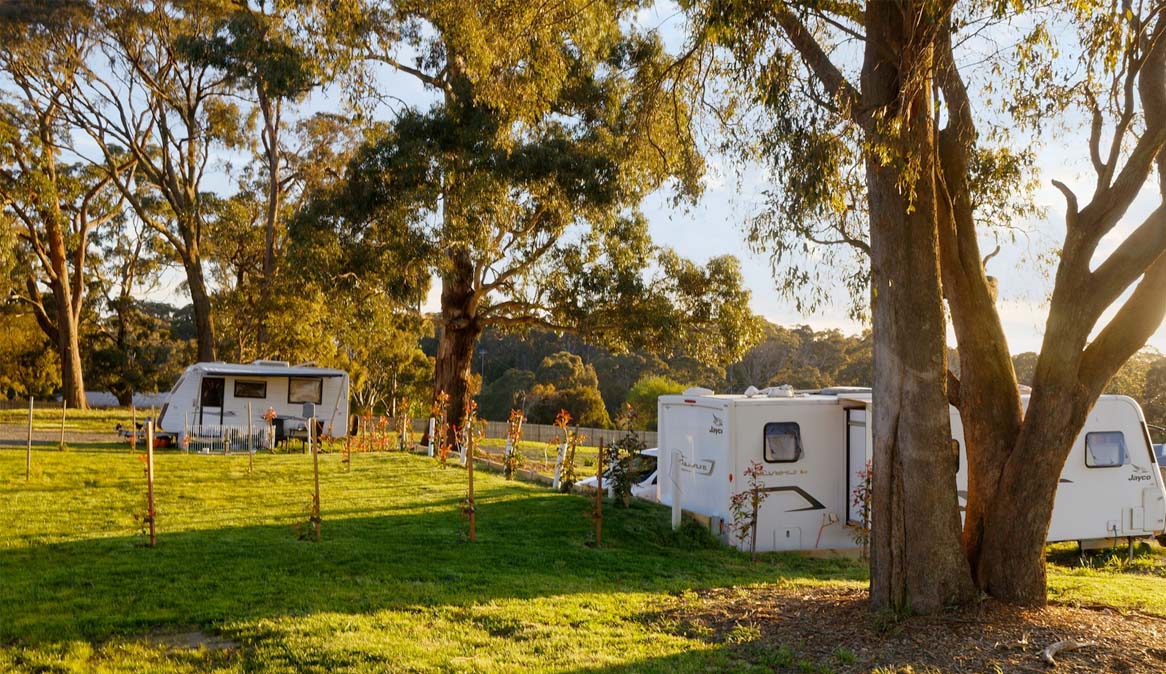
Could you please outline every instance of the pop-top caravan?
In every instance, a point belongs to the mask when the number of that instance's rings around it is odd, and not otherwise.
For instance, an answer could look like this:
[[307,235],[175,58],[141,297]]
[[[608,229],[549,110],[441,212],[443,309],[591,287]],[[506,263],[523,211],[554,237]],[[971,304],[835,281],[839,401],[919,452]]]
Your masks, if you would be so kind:
[[[852,526],[861,524],[862,513],[853,496],[873,453],[868,417],[872,397],[869,389],[842,388],[800,393],[785,387],[741,395],[715,395],[703,388],[658,398],[659,500],[707,518],[726,540],[747,547],[729,532],[731,495],[747,489],[744,472],[754,460],[763,466],[762,480],[767,494],[758,514],[757,547],[758,551],[855,549]],[[1049,541],[1081,541],[1085,546],[1107,544],[1161,534],[1166,526],[1166,488],[1163,473],[1159,471],[1141,409],[1132,398],[1107,394],[1099,399],[1071,450],[1062,472],[1049,533]],[[952,407],[952,434],[960,446],[960,465],[956,483],[962,506],[966,499],[967,465],[959,413]]]
[[349,405],[349,376],[342,370],[289,364],[283,361],[256,361],[249,364],[202,362],[188,367],[173,388],[157,419],[159,430],[177,437],[180,445],[192,449],[201,444],[211,444],[216,437],[231,449],[229,437],[240,438],[240,442],[270,447],[274,442],[305,433],[307,426],[306,412],[313,414],[322,433],[332,437],[346,436]]

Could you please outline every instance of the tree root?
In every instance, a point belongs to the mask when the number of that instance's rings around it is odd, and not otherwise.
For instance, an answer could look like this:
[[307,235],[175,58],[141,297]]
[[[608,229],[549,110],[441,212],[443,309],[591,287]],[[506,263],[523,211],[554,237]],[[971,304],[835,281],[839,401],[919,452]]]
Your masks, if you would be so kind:
[[1085,647],[1096,646],[1095,642],[1085,642],[1073,640],[1067,640],[1054,643],[1044,648],[1041,654],[1041,659],[1050,666],[1055,666],[1056,662],[1054,656],[1061,651],[1066,650],[1072,650]]

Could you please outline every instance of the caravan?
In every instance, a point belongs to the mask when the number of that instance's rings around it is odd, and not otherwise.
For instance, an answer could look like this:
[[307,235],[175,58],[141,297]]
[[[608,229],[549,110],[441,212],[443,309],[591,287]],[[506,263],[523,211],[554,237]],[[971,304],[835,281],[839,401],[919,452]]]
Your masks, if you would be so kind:
[[249,364],[203,362],[189,366],[175,384],[157,419],[158,431],[176,436],[180,445],[186,447],[204,440],[220,439],[229,452],[232,438],[245,445],[269,447],[289,437],[306,434],[308,412],[316,418],[319,431],[331,437],[345,437],[348,431],[349,377],[343,370],[322,368],[301,365],[291,366],[288,362],[259,360]]
[[[659,398],[659,501],[709,518],[716,532],[729,540],[730,498],[745,487],[742,473],[755,461],[764,466],[762,478],[768,495],[758,513],[757,544],[758,551],[856,548],[851,527],[861,524],[862,513],[853,496],[871,459],[872,447],[869,417],[871,390],[843,387],[800,394],[785,387],[743,395],[716,395],[704,388]],[[1163,472],[1159,471],[1141,410],[1135,401],[1125,396],[1105,395],[1095,405],[1063,468],[1049,532],[1049,541],[1079,541],[1088,546],[1160,535],[1166,526],[1166,489]],[[966,497],[967,463],[959,414],[951,408],[952,436],[961,449],[956,483],[962,505]]]

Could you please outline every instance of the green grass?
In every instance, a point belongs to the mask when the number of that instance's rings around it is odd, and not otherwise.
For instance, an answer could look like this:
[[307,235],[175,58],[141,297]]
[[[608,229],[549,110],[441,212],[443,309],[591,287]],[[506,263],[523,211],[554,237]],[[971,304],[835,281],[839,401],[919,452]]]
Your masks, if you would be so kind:
[[[136,518],[145,510],[143,466],[135,454],[111,447],[77,446],[67,453],[40,450],[34,454],[34,479],[24,482],[24,452],[0,449],[0,672],[252,672],[667,672],[767,672],[778,666],[824,672],[854,656],[840,651],[830,662],[810,663],[790,647],[765,645],[745,630],[720,643],[657,618],[671,597],[703,588],[773,583],[865,585],[866,570],[855,561],[810,559],[796,555],[767,555],[757,564],[690,529],[672,533],[666,508],[640,503],[627,510],[605,509],[603,548],[592,548],[591,501],[479,473],[477,542],[469,543],[460,504],[465,495],[464,470],[439,468],[427,457],[398,454],[355,454],[350,472],[335,454],[321,456],[323,541],[301,540],[311,494],[311,458],[301,454],[257,455],[254,475],[247,475],[247,458],[160,453],[157,458],[158,548],[147,549]],[[1071,601],[1112,603],[1166,614],[1166,578],[1099,568],[1080,572],[1054,567],[1050,577],[1055,597]],[[170,634],[197,631],[237,644],[233,650],[175,648]]]
[[[133,416],[129,408],[104,408],[100,409],[80,410],[65,409],[65,432],[108,432],[112,436],[116,425],[130,426]],[[33,427],[35,431],[58,431],[61,426],[61,408],[58,403],[52,403],[53,407],[48,407],[46,402],[45,406],[34,406]],[[9,425],[27,428],[28,418],[28,409],[0,409],[0,425]],[[136,411],[136,419],[140,422],[149,416],[149,409]]]

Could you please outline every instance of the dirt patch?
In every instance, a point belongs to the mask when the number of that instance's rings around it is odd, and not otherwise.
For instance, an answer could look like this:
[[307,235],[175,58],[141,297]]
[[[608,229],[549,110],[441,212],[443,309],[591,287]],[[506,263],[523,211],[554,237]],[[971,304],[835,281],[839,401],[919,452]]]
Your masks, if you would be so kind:
[[152,645],[173,650],[199,650],[204,649],[210,651],[233,651],[238,648],[238,644],[228,638],[195,630],[186,632],[152,634],[144,639]]
[[[883,667],[887,672],[942,673],[1050,672],[1080,674],[1161,674],[1166,671],[1166,618],[1105,608],[1078,608],[1054,605],[1041,609],[1023,609],[986,601],[974,610],[892,621],[870,613],[866,590],[770,586],[759,588],[728,588],[688,594],[677,598],[655,618],[669,623],[674,630],[739,649],[744,660],[760,659],[774,665],[774,671],[866,672]],[[1057,654],[1055,668],[1041,661],[1041,650],[1064,639],[1096,644]]]

